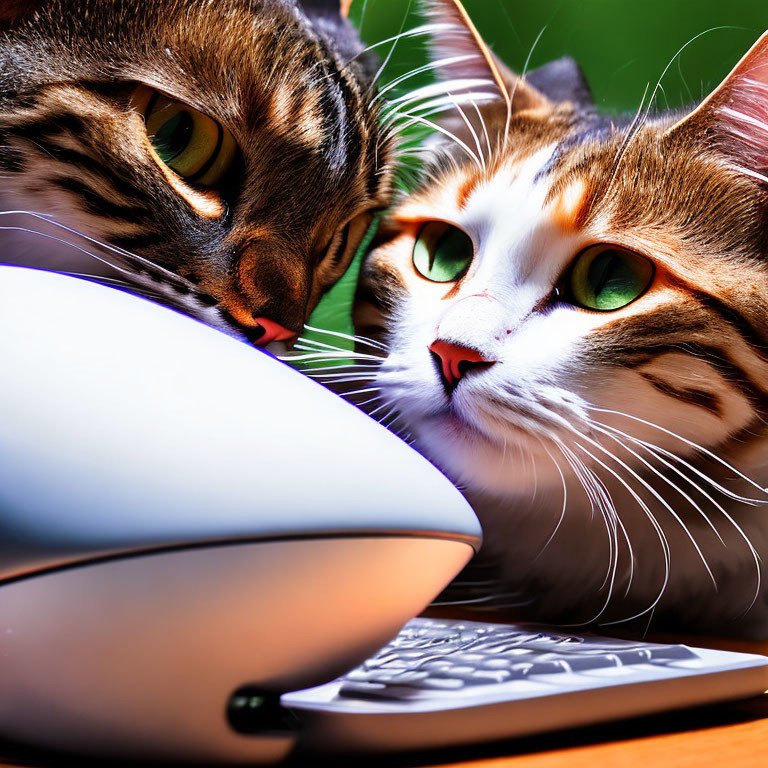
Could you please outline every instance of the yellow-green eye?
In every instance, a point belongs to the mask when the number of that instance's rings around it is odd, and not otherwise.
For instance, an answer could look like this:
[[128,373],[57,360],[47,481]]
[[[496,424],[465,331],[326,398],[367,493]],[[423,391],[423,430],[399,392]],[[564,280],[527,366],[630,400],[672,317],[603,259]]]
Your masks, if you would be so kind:
[[466,272],[474,256],[474,247],[472,241],[466,233],[456,227],[443,222],[429,222],[423,226],[418,236],[413,253],[413,264],[418,273],[429,280],[443,283],[456,281]]
[[220,182],[233,163],[237,150],[236,144],[230,133],[213,119],[189,106],[142,84],[134,93],[134,104],[144,115],[148,138],[161,161],[189,183],[206,187],[214,187]]
[[654,274],[654,265],[646,258],[633,252],[605,245],[595,245],[581,252],[575,262],[570,275],[570,293],[574,303],[588,309],[600,311],[613,311],[622,308],[641,296],[651,284]]

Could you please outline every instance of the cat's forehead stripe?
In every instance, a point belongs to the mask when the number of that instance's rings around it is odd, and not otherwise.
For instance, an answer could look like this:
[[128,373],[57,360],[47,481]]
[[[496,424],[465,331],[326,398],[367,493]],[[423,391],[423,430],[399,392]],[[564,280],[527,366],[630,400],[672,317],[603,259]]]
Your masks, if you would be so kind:
[[556,225],[565,233],[575,233],[581,230],[585,220],[590,198],[588,184],[583,178],[576,178],[567,185],[554,200],[552,204],[552,214]]
[[465,209],[472,194],[480,182],[481,180],[478,175],[472,174],[459,185],[457,189],[457,206],[458,210],[463,210]]

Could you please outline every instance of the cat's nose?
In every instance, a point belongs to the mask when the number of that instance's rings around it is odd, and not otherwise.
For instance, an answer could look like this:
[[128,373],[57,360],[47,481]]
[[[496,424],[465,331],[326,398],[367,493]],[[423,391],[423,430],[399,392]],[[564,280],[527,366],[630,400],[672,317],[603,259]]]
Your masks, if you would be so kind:
[[286,341],[294,338],[298,335],[294,332],[267,318],[261,317],[255,319],[256,326],[249,329],[248,337],[251,342],[257,346],[265,346],[274,341]]
[[429,350],[435,357],[439,364],[444,382],[450,388],[454,387],[459,380],[471,370],[481,368],[486,368],[493,365],[496,361],[483,356],[478,350],[461,345],[440,340],[436,340],[429,346]]

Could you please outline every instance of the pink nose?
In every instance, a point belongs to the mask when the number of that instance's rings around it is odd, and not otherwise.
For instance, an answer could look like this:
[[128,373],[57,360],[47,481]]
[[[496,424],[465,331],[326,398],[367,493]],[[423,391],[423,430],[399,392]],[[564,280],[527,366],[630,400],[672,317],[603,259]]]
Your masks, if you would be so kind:
[[487,359],[477,350],[448,342],[437,340],[428,349],[440,359],[442,375],[447,385],[452,386],[472,368],[491,366],[496,361]]
[[293,338],[298,335],[275,322],[266,318],[259,317],[254,319],[264,331],[260,336],[252,334],[253,343],[257,346],[265,346],[274,341],[285,341]]

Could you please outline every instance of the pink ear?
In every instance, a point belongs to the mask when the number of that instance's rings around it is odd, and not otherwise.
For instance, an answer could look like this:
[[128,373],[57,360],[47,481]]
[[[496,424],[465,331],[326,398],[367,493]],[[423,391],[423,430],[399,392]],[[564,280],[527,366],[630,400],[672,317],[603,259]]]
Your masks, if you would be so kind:
[[445,91],[455,97],[465,95],[470,103],[475,96],[479,102],[501,97],[506,107],[507,114],[520,109],[549,107],[547,99],[513,72],[492,53],[472,21],[460,0],[426,0],[426,9],[436,27],[432,34],[430,45],[432,62],[437,65],[435,73],[445,86]]
[[768,32],[765,32],[723,81],[698,107],[668,130],[668,134],[681,130],[703,126],[713,126],[720,131],[729,149],[748,167],[744,169],[763,180],[768,180],[756,171],[768,167]]
[[433,61],[444,62],[436,72],[442,80],[469,80],[486,81],[491,85],[495,84],[505,102],[509,103],[509,94],[507,86],[499,66],[462,4],[459,0],[428,0],[427,5],[428,13],[442,28],[433,35],[431,46]]

